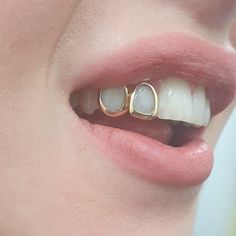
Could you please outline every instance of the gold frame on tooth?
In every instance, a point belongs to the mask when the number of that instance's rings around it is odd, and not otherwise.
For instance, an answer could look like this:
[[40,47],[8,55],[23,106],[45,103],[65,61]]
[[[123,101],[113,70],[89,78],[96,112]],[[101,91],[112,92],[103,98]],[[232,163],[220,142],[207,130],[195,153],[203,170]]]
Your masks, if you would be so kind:
[[125,98],[125,103],[122,108],[118,111],[114,112],[109,111],[105,105],[103,103],[102,98],[102,94],[104,89],[101,89],[99,93],[99,105],[102,111],[107,115],[111,117],[117,117],[123,115],[128,112],[129,108],[128,109],[129,101],[129,92],[127,87],[125,86],[122,88],[125,90],[126,100]]
[[[137,85],[130,98],[129,111],[131,116],[133,116],[133,117],[145,120],[151,120],[156,118],[157,117],[158,107],[158,96],[155,89],[151,84],[144,82],[138,85]],[[143,113],[142,113],[135,111],[133,104],[134,102],[134,97],[137,90],[137,89],[142,86],[148,86],[152,90],[154,97],[154,103],[155,103],[153,112],[151,114]]]

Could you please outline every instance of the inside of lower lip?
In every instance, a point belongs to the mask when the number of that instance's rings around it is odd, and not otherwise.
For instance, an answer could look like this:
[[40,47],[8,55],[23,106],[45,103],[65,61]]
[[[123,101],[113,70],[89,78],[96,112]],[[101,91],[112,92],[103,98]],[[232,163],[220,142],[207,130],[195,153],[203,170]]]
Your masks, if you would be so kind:
[[82,112],[75,108],[74,111],[80,119],[84,119],[93,124],[97,124],[101,125],[120,129],[128,131],[137,133],[143,135],[167,145],[174,147],[180,147],[193,140],[198,138],[202,132],[204,128],[187,127],[185,123],[180,122],[176,123],[174,122],[161,120],[157,118],[153,120],[142,120],[134,118],[128,115],[121,116],[116,118],[107,116],[98,110],[92,115],[88,115]]

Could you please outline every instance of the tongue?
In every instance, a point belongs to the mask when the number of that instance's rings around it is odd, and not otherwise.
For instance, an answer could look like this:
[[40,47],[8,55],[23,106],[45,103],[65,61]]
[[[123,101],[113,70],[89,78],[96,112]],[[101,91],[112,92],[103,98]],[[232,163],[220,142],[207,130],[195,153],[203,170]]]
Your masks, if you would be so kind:
[[148,120],[142,120],[136,119],[128,115],[125,115],[120,117],[112,118],[105,115],[98,111],[91,116],[85,114],[81,114],[79,115],[80,117],[85,119],[92,123],[121,129],[129,131],[138,133],[149,137],[159,141],[162,143],[167,144],[169,143],[173,135],[173,131],[171,127],[168,123],[168,122],[157,119],[146,121]]

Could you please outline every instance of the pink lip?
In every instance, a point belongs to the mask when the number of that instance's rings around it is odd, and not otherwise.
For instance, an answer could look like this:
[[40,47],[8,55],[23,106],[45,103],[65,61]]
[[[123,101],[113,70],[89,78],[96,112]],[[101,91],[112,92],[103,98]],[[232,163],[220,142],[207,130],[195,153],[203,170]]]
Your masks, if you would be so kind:
[[[211,102],[211,108],[214,114],[218,113],[226,108],[234,97],[236,83],[234,79],[236,76],[236,56],[232,53],[228,52],[221,48],[196,37],[180,33],[169,33],[152,38],[140,40],[113,54],[103,58],[98,62],[86,68],[82,74],[74,80],[73,91],[91,83],[99,87],[107,87],[129,83],[134,80],[147,77],[156,78],[163,78],[169,76],[177,76],[185,79],[197,84],[202,84],[207,88],[209,97]],[[198,139],[192,141],[181,147],[171,147],[149,138],[132,132],[99,125],[89,124],[87,131],[92,135],[111,158],[123,168],[138,176],[158,183],[179,186],[187,186],[202,183],[210,174],[213,163],[213,152],[207,144]]]

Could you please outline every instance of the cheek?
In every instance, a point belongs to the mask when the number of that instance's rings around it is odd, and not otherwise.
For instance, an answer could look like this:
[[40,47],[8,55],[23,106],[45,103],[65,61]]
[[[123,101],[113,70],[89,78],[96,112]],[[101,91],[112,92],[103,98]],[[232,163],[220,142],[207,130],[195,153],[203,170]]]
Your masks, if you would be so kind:
[[73,8],[77,1],[78,0],[50,0],[52,1],[44,0],[0,0],[0,48],[1,54],[0,59],[8,60],[9,63],[12,59],[18,56],[23,59],[27,56],[32,58],[39,53],[42,54],[42,49],[44,53],[49,53],[69,18]]
[[202,1],[194,0],[190,0],[188,1],[180,1],[179,5],[183,7],[186,11],[190,13],[190,15],[200,22],[200,23],[212,28],[213,27],[218,30],[222,28],[225,24],[225,23],[229,22],[235,12],[236,5],[236,1],[234,0],[208,0]]

